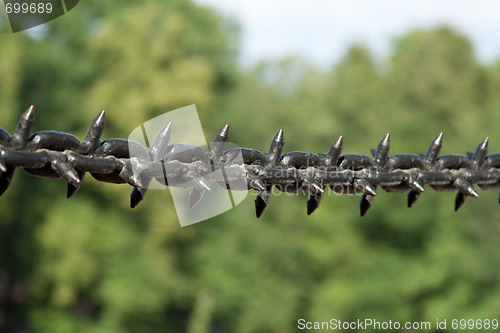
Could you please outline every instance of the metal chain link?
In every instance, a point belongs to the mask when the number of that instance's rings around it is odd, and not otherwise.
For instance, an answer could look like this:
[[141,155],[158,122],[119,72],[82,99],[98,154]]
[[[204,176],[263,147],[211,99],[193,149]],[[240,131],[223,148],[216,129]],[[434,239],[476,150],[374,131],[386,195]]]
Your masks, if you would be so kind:
[[194,207],[210,189],[209,181],[215,181],[224,188],[230,188],[229,181],[242,180],[246,186],[230,190],[255,190],[259,192],[255,202],[257,218],[261,215],[267,207],[273,185],[279,191],[296,193],[309,192],[307,215],[313,213],[319,206],[326,189],[330,189],[338,193],[362,193],[360,209],[362,217],[370,209],[378,186],[388,192],[408,192],[408,207],[412,206],[423,192],[425,183],[438,192],[458,191],[455,202],[455,210],[459,209],[469,196],[478,197],[473,183],[486,190],[500,188],[500,153],[487,155],[488,137],[481,142],[474,153],[463,155],[454,154],[438,156],[443,140],[442,132],[433,140],[425,154],[397,154],[389,157],[390,137],[388,133],[380,142],[377,149],[372,149],[373,158],[359,154],[341,154],[343,146],[341,135],[333,142],[328,152],[318,154],[296,151],[283,154],[284,136],[282,129],[273,138],[268,154],[250,148],[235,148],[223,150],[229,137],[229,126],[225,125],[217,134],[208,151],[199,146],[183,144],[170,144],[171,122],[159,133],[151,147],[147,148],[137,142],[121,139],[100,140],[105,124],[105,111],[101,112],[92,122],[82,143],[72,134],[54,131],[43,131],[32,134],[31,129],[34,119],[34,107],[30,106],[21,116],[15,132],[11,135],[0,127],[0,196],[8,189],[16,168],[20,167],[30,175],[53,178],[61,177],[68,183],[67,198],[71,197],[80,187],[84,174],[88,172],[98,181],[113,183],[127,183],[133,186],[130,204],[132,208],[141,202],[153,178],[166,186],[175,187],[192,187],[189,197],[190,206]]

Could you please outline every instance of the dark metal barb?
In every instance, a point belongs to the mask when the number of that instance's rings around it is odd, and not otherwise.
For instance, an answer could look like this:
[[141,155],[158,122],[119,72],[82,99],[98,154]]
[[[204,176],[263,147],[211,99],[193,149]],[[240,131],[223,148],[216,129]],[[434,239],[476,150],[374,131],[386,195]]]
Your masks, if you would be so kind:
[[34,122],[35,117],[34,112],[34,106],[32,105],[22,114],[20,118],[16,129],[14,133],[11,138],[11,146],[16,147],[24,147],[28,141],[28,139],[31,133],[31,128]]

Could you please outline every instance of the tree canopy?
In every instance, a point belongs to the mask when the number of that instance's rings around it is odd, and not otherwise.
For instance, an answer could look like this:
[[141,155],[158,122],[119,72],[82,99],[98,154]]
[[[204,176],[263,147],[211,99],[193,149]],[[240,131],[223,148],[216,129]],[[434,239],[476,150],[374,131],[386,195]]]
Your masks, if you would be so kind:
[[[365,218],[358,217],[359,196],[329,194],[315,214],[306,216],[305,195],[275,195],[261,220],[254,219],[253,194],[234,209],[202,223],[180,228],[169,191],[151,191],[138,208],[129,210],[129,186],[101,184],[86,176],[81,190],[69,201],[64,196],[64,181],[32,178],[18,171],[11,188],[0,200],[0,332],[75,332],[79,333],[176,332],[200,333],[211,332],[296,332],[298,319],[314,320],[373,318],[382,321],[432,321],[457,318],[494,318],[500,311],[500,261],[497,193],[480,191],[481,199],[471,199],[459,213],[452,212],[454,195],[427,190],[411,212],[406,208],[404,195],[379,192],[374,206]],[[461,153],[474,149],[485,136],[491,136],[490,150],[499,152],[500,62],[491,66],[479,63],[467,37],[447,27],[411,31],[399,36],[390,59],[378,60],[362,45],[355,45],[328,71],[297,57],[267,61],[245,71],[237,64],[238,28],[235,22],[188,0],[158,1],[89,0],[45,26],[38,35],[5,33],[0,34],[0,125],[11,131],[22,109],[34,103],[37,117],[35,130],[68,130],[82,139],[90,120],[102,109],[107,109],[105,137],[126,137],[133,128],[162,113],[196,103],[208,141],[227,122],[231,127],[231,142],[265,151],[276,130],[285,129],[286,151],[299,150],[324,153],[337,135],[344,135],[344,152],[368,154],[389,131],[393,142],[391,153],[421,153],[439,132],[444,132],[443,153]]]

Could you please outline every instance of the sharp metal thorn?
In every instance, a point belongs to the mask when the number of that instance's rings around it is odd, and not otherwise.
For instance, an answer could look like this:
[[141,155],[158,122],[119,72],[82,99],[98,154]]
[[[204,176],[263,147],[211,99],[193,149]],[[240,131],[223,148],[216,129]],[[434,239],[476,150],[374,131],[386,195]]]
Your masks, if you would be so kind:
[[190,192],[189,195],[189,206],[191,209],[195,207],[201,200],[205,192],[199,190],[194,187],[193,187]]
[[249,187],[249,188],[254,189],[260,191],[265,191],[266,187],[265,188],[265,184],[260,178],[256,177],[248,177],[247,180]]
[[262,199],[260,195],[256,198],[255,202],[256,212],[256,217],[259,218],[260,218],[262,214],[267,207],[267,203]]
[[455,211],[458,211],[465,203],[468,196],[465,194],[459,191],[458,190],[455,200]]
[[425,192],[424,184],[419,180],[416,177],[410,176],[407,181],[407,182],[410,187],[412,191],[417,192]]
[[223,143],[227,142],[227,141],[229,137],[229,125],[225,124],[222,129],[218,131],[209,149],[209,156],[211,161],[215,164],[219,163],[219,161],[223,153],[224,145]]
[[35,116],[34,110],[34,106],[32,104],[21,116],[15,131],[12,137],[13,142],[15,146],[24,147],[26,144],[31,133],[31,128],[34,122]]
[[135,208],[144,198],[145,194],[146,194],[147,190],[146,188],[139,188],[136,186],[134,186],[130,196],[130,206],[131,208]]
[[100,143],[100,139],[104,130],[105,124],[105,110],[102,110],[92,121],[90,125],[84,140],[83,144],[82,153],[87,154],[93,153]]
[[266,191],[260,191],[255,201],[256,215],[257,218],[261,218],[260,217],[263,213],[267,207],[270,195],[271,188],[270,184],[266,186]]
[[376,187],[372,184],[366,180],[361,178],[357,178],[359,179],[355,179],[353,183],[356,189],[364,194],[367,194],[372,196],[376,196]]
[[229,126],[230,125],[226,124],[222,127],[221,131],[220,129],[216,135],[217,142],[227,142],[227,141],[229,137]]
[[327,166],[330,165],[336,165],[338,159],[343,149],[343,136],[339,136],[331,145],[329,150],[327,154],[327,157],[325,162]]
[[154,161],[158,162],[164,157],[166,149],[171,139],[171,130],[172,124],[170,121],[158,134],[151,148],[150,149],[152,153],[153,157],[152,155]]
[[443,142],[443,132],[440,132],[440,133],[435,139],[433,143],[436,145],[437,145],[441,146]]
[[323,193],[311,193],[309,196],[307,203],[307,215],[311,215],[319,206],[321,202],[323,195]]
[[54,158],[51,162],[52,169],[60,176],[64,178],[68,183],[75,184],[80,184],[81,180],[79,176],[77,171],[70,165],[66,162],[63,161],[58,158]]
[[453,184],[458,190],[466,195],[475,197],[479,197],[479,196],[474,187],[471,183],[462,178],[457,178]]
[[361,216],[366,216],[364,215],[368,212],[372,205],[374,198],[374,196],[370,195],[363,194],[362,197],[360,204],[360,212]]
[[272,140],[268,156],[269,156],[269,161],[271,165],[276,165],[278,164],[281,157],[285,142],[284,139],[284,133],[282,129],[280,129]]
[[307,179],[307,178],[303,180],[303,185],[310,191],[314,193],[324,193],[324,188],[313,179]]
[[441,149],[443,141],[443,132],[441,132],[431,143],[426,154],[425,155],[425,160],[427,164],[429,167],[433,165],[436,161],[436,159]]
[[200,191],[206,191],[210,192],[211,190],[210,185],[207,179],[206,179],[202,177],[198,179],[197,179],[195,183],[194,187]]
[[78,176],[80,180],[80,183],[73,183],[67,182],[67,198],[69,198],[71,197],[80,189],[81,185],[81,181],[82,181],[85,174],[85,172],[79,171],[77,171]]
[[478,169],[479,168],[484,164],[485,159],[488,149],[488,143],[489,139],[487,136],[478,146],[473,156],[473,160]]
[[73,184],[68,182],[67,185],[67,198],[71,198],[77,191],[80,187],[80,184]]
[[408,207],[411,208],[416,202],[420,196],[421,192],[418,192],[411,190],[408,192],[407,203]]
[[374,159],[377,164],[381,166],[385,164],[388,157],[388,153],[390,148],[390,135],[388,132],[380,142],[376,151]]

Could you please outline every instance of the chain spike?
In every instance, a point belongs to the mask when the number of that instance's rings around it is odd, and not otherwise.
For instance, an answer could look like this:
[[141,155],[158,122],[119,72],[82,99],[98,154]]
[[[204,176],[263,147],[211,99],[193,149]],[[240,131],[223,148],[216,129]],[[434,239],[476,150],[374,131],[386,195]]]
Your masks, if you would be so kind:
[[458,211],[465,203],[468,196],[465,194],[459,191],[458,190],[455,200],[455,211]]
[[319,206],[323,197],[323,194],[325,193],[311,193],[309,196],[307,203],[307,215],[311,215]]
[[425,156],[425,160],[426,164],[430,167],[434,165],[436,161],[442,146],[443,140],[443,132],[441,132],[431,143]]
[[420,196],[421,192],[418,192],[411,190],[408,193],[407,204],[410,209],[416,202]]
[[265,191],[259,191],[258,195],[255,201],[256,215],[257,218],[260,218],[263,213],[267,207],[269,200],[271,192],[271,186],[267,185]]
[[194,208],[201,200],[205,192],[206,191],[201,191],[194,187],[192,187],[190,192],[189,195],[189,206],[190,208]]
[[382,140],[381,140],[375,153],[374,159],[374,163],[378,166],[384,166],[387,160],[390,147],[390,135],[391,134],[387,133]]
[[363,194],[362,197],[360,204],[360,215],[363,216],[369,211],[372,205],[374,198],[374,196],[365,194]]
[[273,139],[270,147],[268,156],[270,165],[278,165],[281,157],[285,142],[284,139],[284,135],[283,130],[279,130]]
[[29,137],[31,133],[31,128],[34,122],[35,118],[34,106],[32,105],[22,114],[20,118],[16,129],[14,133],[11,138],[12,140],[12,145],[16,147],[23,147],[27,144]]
[[331,145],[326,157],[325,162],[326,166],[336,165],[337,162],[343,149],[343,136],[339,136]]
[[209,149],[209,157],[213,164],[218,164],[220,159],[222,156],[224,147],[224,143],[228,141],[229,135],[229,125],[225,124],[222,129],[218,131],[214,139],[212,144]]
[[150,149],[152,155],[153,161],[158,162],[163,158],[167,147],[170,142],[171,138],[171,132],[172,124],[170,121],[157,135],[153,144]]
[[476,167],[476,170],[482,167],[484,163],[486,155],[487,155],[489,138],[487,136],[478,146],[474,154],[472,159]]

